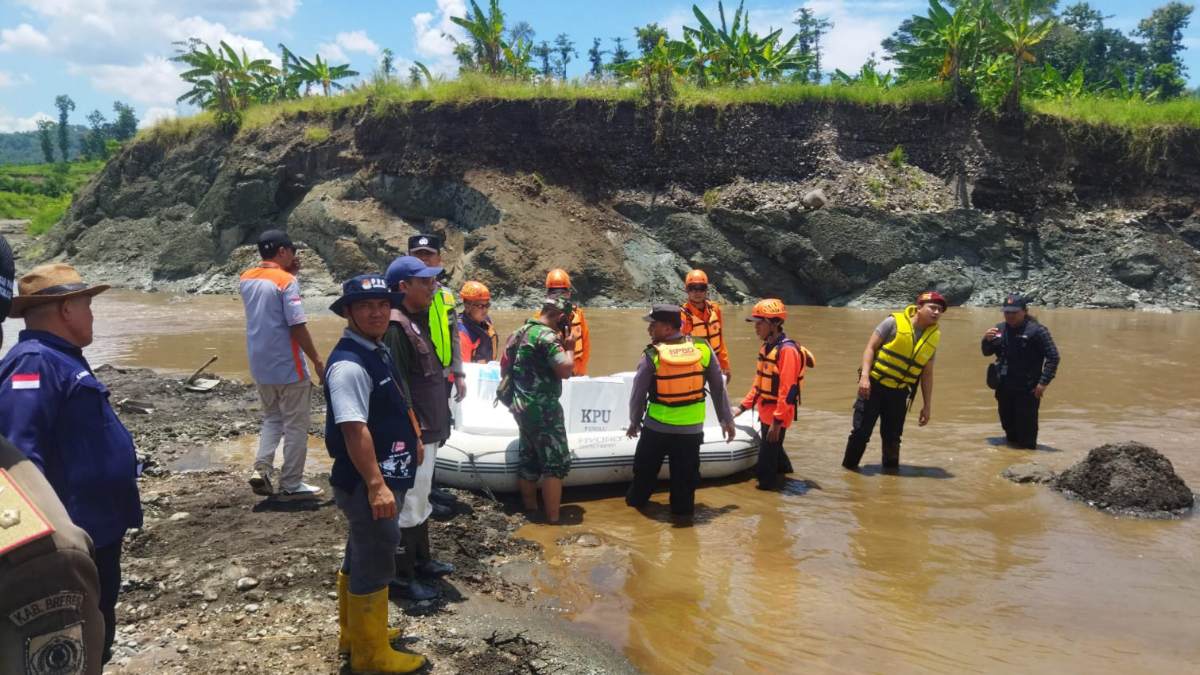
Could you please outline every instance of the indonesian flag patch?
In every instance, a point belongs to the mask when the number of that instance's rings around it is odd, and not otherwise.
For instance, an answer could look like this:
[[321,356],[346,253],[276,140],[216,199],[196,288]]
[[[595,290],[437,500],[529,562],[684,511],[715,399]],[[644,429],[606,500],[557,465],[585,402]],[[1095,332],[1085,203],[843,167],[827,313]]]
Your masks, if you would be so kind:
[[22,374],[18,373],[11,376],[11,388],[14,390],[40,389],[40,374],[36,373]]

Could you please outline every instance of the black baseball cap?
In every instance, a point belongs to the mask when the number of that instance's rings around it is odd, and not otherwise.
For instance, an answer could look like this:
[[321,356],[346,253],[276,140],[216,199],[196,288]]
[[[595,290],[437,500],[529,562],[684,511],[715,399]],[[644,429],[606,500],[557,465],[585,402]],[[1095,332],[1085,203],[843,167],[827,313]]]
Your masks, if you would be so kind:
[[682,310],[678,305],[668,304],[654,304],[648,314],[643,317],[646,322],[658,321],[671,324],[677,327],[682,326]]
[[408,251],[410,254],[414,252],[423,250],[439,254],[442,247],[442,240],[440,236],[435,234],[418,234],[408,238]]
[[263,259],[268,259],[274,257],[277,252],[282,248],[291,248],[294,252],[298,248],[292,241],[286,232],[276,229],[272,229],[264,232],[260,235],[257,244],[260,255]]
[[0,322],[4,321],[10,309],[13,295],[13,286],[15,275],[15,267],[13,253],[6,239],[0,234]]
[[1014,293],[1007,296],[1002,304],[1002,310],[1005,312],[1023,311],[1027,309],[1028,302],[1027,298],[1022,295]]

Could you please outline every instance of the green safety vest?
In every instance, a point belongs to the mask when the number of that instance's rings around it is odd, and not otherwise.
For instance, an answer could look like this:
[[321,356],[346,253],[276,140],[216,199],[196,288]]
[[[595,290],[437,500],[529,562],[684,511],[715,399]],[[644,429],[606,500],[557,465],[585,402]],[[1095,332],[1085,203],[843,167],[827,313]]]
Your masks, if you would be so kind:
[[705,340],[689,338],[682,342],[652,345],[645,351],[655,369],[654,381],[650,389],[647,413],[650,418],[660,423],[675,426],[690,426],[703,424],[705,417],[705,372],[713,357],[713,350]]
[[429,322],[431,338],[438,358],[443,367],[449,367],[452,361],[452,339],[457,337],[450,322],[450,315],[456,306],[456,301],[452,293],[444,287],[440,287],[434,295],[429,311]]

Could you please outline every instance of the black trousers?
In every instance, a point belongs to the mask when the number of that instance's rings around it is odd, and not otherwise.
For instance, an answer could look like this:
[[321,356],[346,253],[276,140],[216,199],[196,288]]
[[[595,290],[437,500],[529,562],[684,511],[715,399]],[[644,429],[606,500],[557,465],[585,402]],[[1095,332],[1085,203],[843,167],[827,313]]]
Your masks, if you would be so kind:
[[416,569],[418,565],[432,560],[432,555],[428,530],[428,518],[420,525],[409,528],[401,528],[401,543],[394,558],[397,578],[411,581],[417,577]]
[[1031,391],[1023,389],[1015,390],[1002,387],[995,391],[1000,421],[1008,441],[1019,448],[1036,449],[1038,432],[1038,417],[1040,406],[1040,399],[1034,396]]
[[773,489],[778,484],[778,475],[791,473],[793,469],[790,460],[783,447],[783,443],[786,435],[786,429],[781,429],[779,440],[774,443],[768,442],[767,437],[770,426],[761,423],[760,430],[760,441],[756,472],[757,484],[760,489]]
[[908,407],[908,390],[885,387],[872,379],[869,399],[857,398],[853,410],[853,426],[846,445],[843,462],[843,466],[849,469],[857,469],[878,420],[880,424],[880,433],[882,441],[882,463],[885,468],[896,468],[899,464],[899,451],[903,429]]
[[664,457],[670,460],[670,509],[673,514],[690,516],[694,511],[695,491],[700,481],[700,446],[703,441],[703,433],[685,434],[674,434],[643,428],[635,451],[633,480],[628,489],[626,496],[627,505],[637,508],[645,506],[654,490]]
[[117,542],[104,547],[95,549],[94,558],[99,577],[100,591],[99,606],[105,622],[105,632],[102,662],[107,663],[112,659],[112,647],[115,637],[116,622],[115,607],[121,584],[121,572],[120,563],[122,543],[119,539]]

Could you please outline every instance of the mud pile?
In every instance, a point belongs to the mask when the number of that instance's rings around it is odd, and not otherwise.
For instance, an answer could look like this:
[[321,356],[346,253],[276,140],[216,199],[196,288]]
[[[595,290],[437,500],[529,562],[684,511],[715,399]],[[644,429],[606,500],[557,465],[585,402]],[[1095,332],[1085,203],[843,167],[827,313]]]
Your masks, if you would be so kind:
[[1122,443],[1104,445],[1091,450],[1085,459],[1060,474],[1051,485],[1057,489],[1101,509],[1138,515],[1155,516],[1166,514],[1179,514],[1192,508],[1195,499],[1192,491],[1176,473],[1170,461],[1153,448],[1140,443],[1130,441]]

